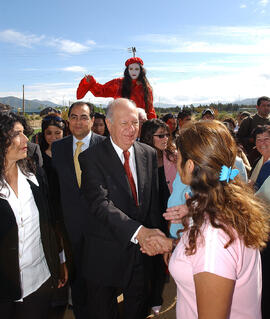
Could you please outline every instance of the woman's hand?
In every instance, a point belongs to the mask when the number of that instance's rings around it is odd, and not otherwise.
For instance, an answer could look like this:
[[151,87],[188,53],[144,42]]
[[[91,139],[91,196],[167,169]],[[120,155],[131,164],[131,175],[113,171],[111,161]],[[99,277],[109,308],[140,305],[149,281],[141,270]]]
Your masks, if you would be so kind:
[[[184,205],[179,205],[168,208],[167,208],[166,212],[163,215],[164,218],[172,223],[176,224],[181,223],[181,219],[188,214],[188,208],[185,203]],[[187,192],[185,195],[186,201],[189,197],[188,193]]]
[[61,264],[60,265],[60,279],[58,281],[58,287],[56,288],[61,288],[65,286],[67,282],[68,278],[68,270],[66,264],[67,263],[63,263]]
[[185,203],[184,205],[172,206],[174,207],[167,208],[166,212],[163,215],[164,218],[172,223],[176,224],[181,223],[182,218],[188,214],[188,209]]

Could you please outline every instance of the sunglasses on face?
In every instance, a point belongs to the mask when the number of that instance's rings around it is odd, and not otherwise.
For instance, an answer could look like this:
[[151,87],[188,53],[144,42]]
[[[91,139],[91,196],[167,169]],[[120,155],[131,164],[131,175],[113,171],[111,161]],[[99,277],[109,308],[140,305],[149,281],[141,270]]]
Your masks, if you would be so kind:
[[161,139],[165,137],[169,138],[170,136],[170,134],[168,133],[166,134],[155,134],[152,136],[156,136]]
[[43,119],[44,123],[45,122],[49,121],[54,120],[58,122],[63,122],[63,119],[61,117],[57,116],[49,116],[51,115],[47,116],[44,118]]

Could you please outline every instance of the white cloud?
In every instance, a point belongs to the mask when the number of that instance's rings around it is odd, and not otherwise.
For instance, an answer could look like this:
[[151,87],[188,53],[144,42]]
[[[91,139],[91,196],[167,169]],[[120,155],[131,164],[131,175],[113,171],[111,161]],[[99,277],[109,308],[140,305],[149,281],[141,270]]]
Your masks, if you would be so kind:
[[53,39],[49,41],[48,40],[48,45],[52,46],[57,48],[60,52],[70,54],[76,54],[85,52],[89,50],[90,49],[89,47],[85,45],[74,41],[62,39]]
[[85,44],[74,41],[68,39],[56,38],[51,37],[42,35],[40,36],[33,34],[29,34],[16,31],[9,29],[0,32],[0,42],[4,42],[16,44],[16,45],[31,48],[33,45],[40,44],[44,46],[51,46],[55,48],[62,53],[67,54],[77,54],[85,52],[90,50],[96,43],[92,40],[86,40]]
[[264,7],[268,5],[269,1],[270,0],[260,0],[259,2],[259,6],[260,5]]
[[239,6],[241,7],[239,8],[243,9],[247,8],[247,5],[245,4],[243,4]]
[[16,45],[30,48],[33,44],[37,44],[41,42],[44,38],[44,36],[37,36],[33,34],[25,34],[9,29],[0,32],[0,41],[10,43],[16,44]]
[[198,30],[198,34],[205,35],[220,36],[218,37],[227,38],[244,37],[244,39],[248,38],[270,36],[270,28],[267,24],[267,26],[239,26],[235,27],[229,26],[223,27],[215,26],[203,27]]
[[66,67],[61,69],[61,70],[69,72],[74,72],[83,73],[87,72],[86,68],[79,66],[69,66],[71,67]]
[[92,46],[96,45],[96,42],[92,40],[88,40],[87,39],[86,44]]
[[242,54],[246,55],[259,54],[257,55],[266,54],[270,54],[270,47],[265,45],[264,44],[265,40],[263,40],[253,45],[251,44],[231,44],[219,43],[201,42],[184,42],[180,45],[172,48],[157,48],[149,49],[148,52],[163,53],[211,53],[234,54]]
[[[270,26],[254,27],[223,27],[211,26],[209,27],[202,27],[195,30],[194,29],[190,30],[186,33],[173,35],[169,34],[147,34],[142,36],[136,37],[137,41],[143,42],[146,52],[165,53],[183,53],[187,52],[192,53],[213,53],[234,54],[253,55],[251,54],[261,55],[270,54],[270,49],[269,45],[270,37]],[[191,42],[190,39],[194,39]]]
[[[269,90],[270,78],[265,76],[264,67],[260,67],[248,68],[244,71],[231,73],[221,73],[217,75],[210,75],[202,77],[196,75],[189,79],[186,79],[173,82],[161,83],[152,83],[155,101],[160,102],[177,104],[206,103],[222,101],[233,101],[244,98],[255,97],[262,95],[266,95]],[[269,63],[265,67],[270,67]]]

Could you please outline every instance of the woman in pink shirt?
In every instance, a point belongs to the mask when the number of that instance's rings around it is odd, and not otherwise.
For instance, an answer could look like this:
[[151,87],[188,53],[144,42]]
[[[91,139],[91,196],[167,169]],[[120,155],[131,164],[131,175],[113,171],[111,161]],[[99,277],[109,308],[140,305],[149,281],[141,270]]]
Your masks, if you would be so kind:
[[204,121],[193,123],[182,129],[176,142],[178,151],[178,161],[177,165],[182,182],[191,187],[192,195],[187,201],[188,213],[181,221],[185,227],[183,234],[170,259],[169,269],[177,285],[177,319],[184,319],[254,319],[261,318],[260,304],[261,300],[261,263],[259,250],[264,247],[268,237],[269,227],[269,220],[264,205],[254,195],[249,186],[245,185],[237,175],[238,171],[233,168],[237,151],[235,143],[226,127],[218,121]]

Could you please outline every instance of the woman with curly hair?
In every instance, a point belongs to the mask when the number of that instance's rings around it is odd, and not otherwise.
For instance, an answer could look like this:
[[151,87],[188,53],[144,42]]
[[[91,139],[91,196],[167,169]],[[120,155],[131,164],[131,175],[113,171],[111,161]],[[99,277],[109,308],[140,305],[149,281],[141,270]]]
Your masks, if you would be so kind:
[[188,210],[187,215],[181,219],[184,226],[183,234],[170,259],[169,269],[176,282],[178,298],[177,307],[177,318],[222,319],[248,319],[261,318],[261,268],[260,249],[264,248],[268,239],[269,227],[269,216],[265,206],[254,194],[251,188],[247,185],[237,176],[238,171],[233,168],[237,151],[236,143],[228,130],[223,124],[217,121],[206,122],[202,121],[187,126],[180,131],[176,142],[178,153],[178,160],[177,167],[183,183],[190,186],[192,193],[186,203]]
[[152,89],[146,76],[146,71],[143,66],[143,60],[138,57],[134,57],[129,59],[125,62],[125,69],[123,78],[117,78],[110,81],[104,84],[101,84],[96,81],[92,75],[86,75],[81,81],[77,90],[77,99],[82,99],[86,94],[89,90],[95,97],[112,97],[115,99],[121,97],[127,98],[132,100],[135,102],[136,106],[145,109],[148,119],[156,118],[156,114],[153,105],[153,98]]
[[0,238],[0,318],[21,319],[44,319],[48,317],[52,292],[52,287],[62,287],[65,283],[60,279],[60,269],[57,243],[54,228],[55,223],[48,204],[48,193],[47,186],[43,171],[39,167],[35,168],[27,157],[27,143],[28,139],[25,134],[30,130],[24,118],[11,112],[0,114],[0,209],[1,213]]

